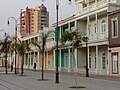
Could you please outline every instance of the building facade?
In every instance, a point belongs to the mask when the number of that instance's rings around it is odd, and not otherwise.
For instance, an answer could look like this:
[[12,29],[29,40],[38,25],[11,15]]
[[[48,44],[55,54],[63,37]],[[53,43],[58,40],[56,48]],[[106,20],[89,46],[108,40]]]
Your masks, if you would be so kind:
[[120,9],[109,13],[108,17],[109,19],[109,53],[110,65],[109,63],[110,71],[109,69],[110,73],[110,74],[115,75],[120,75],[120,60],[119,62],[120,58],[119,55],[120,57]]
[[[88,63],[89,71],[91,74],[96,74],[105,75],[110,74],[109,69],[110,60],[109,57],[109,49],[108,44],[109,46],[108,31],[108,13],[120,8],[120,1],[118,0],[75,0],[77,6],[81,6],[81,9],[77,10],[76,14],[70,17],[59,22],[58,27],[59,25],[59,29],[58,31],[59,35],[59,39],[61,37],[62,33],[66,31],[66,30],[69,31],[77,30],[79,32],[84,36],[84,35],[88,37],[89,37],[87,50],[88,52],[88,56],[87,54],[88,59]],[[82,48],[79,48],[75,49],[74,55],[73,57],[71,47],[63,48],[59,48],[59,66],[61,70],[68,71],[75,71],[75,67],[76,68],[78,73],[79,72],[85,73],[86,59],[86,46],[84,42],[82,45]],[[54,62],[55,60],[55,55],[56,51],[54,51]],[[53,26],[56,26],[56,24],[53,24]],[[54,65],[55,67],[55,64]]]
[[28,8],[28,6],[25,10],[21,9],[20,16],[20,30],[21,34],[23,37],[27,35],[35,34],[39,32],[39,30],[41,30],[45,27],[49,27],[49,12],[48,12],[46,7],[42,4],[43,5],[33,8]]
[[[41,40],[42,36],[41,38],[41,33],[45,32],[45,33],[49,31],[52,32],[53,29],[54,30],[51,26],[51,29],[50,27],[48,28],[44,28],[43,32],[40,31],[39,33],[33,35],[29,35],[25,37],[21,37],[20,33],[18,33],[18,37],[21,41],[25,43],[29,43],[30,44],[29,48],[30,46],[30,50],[26,51],[24,55],[24,68],[29,69],[33,69],[34,65],[35,63],[36,65],[36,69],[39,70],[42,68],[42,54],[38,47],[33,45],[32,43],[31,45],[31,41],[36,41],[40,43],[38,44],[41,44]],[[53,70],[53,62],[54,64],[53,60],[54,61],[53,57],[54,59],[53,54],[53,49],[55,46],[54,38],[54,34],[52,33],[51,33],[47,39],[45,48],[44,57],[44,69],[47,70]],[[17,59],[17,60],[18,65],[19,63],[18,68],[20,68],[21,62],[22,57],[21,59],[20,55]]]

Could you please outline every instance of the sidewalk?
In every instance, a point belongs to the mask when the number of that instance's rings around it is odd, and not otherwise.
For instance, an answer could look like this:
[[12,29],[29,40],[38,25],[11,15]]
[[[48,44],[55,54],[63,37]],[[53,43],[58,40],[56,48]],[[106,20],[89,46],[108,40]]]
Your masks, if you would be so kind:
[[[40,80],[41,78],[41,71],[39,70],[33,71],[35,70],[24,70],[24,76],[20,76],[20,73],[16,75],[14,73],[12,74],[1,74],[0,77],[0,90],[76,90],[75,88],[69,88],[75,86],[75,78],[74,73],[70,72],[71,73],[65,72],[60,72],[59,83],[60,84],[56,84],[55,81],[55,71],[45,71],[44,75],[44,79],[46,80]],[[112,76],[96,75],[90,75],[90,77],[85,77],[85,75],[83,74],[77,73],[77,77],[76,78],[77,82],[77,86],[82,87],[86,87],[84,88],[77,88],[77,90],[116,90],[120,90],[120,82],[118,81],[112,81],[113,76],[111,77]],[[104,80],[108,78],[109,78],[110,76],[110,80]],[[117,78],[119,77],[114,77]]]
[[[120,76],[116,76],[104,75],[93,74],[89,74],[89,78],[101,79],[115,81],[120,81]],[[63,75],[73,75],[71,76],[75,75],[75,72],[64,72],[60,71],[59,73]],[[82,77],[86,77],[86,74],[80,73],[77,72],[76,75]],[[55,73],[55,71],[51,70],[45,70],[46,73]],[[36,70],[39,71],[41,70]]]
[[[115,81],[120,81],[120,76],[116,76],[104,75],[90,74],[89,73],[89,78],[101,79]],[[75,74],[75,72],[65,72],[59,71],[60,76],[61,75],[65,75],[74,76]],[[86,75],[82,73],[78,73],[77,71],[76,76],[80,77],[78,76],[82,77],[86,77]],[[52,73],[52,74],[56,72],[53,70],[44,70],[45,73]],[[5,72],[4,68],[1,69],[0,67],[0,73],[5,73]],[[15,73],[13,72],[15,71],[11,72],[10,69],[11,68],[8,68],[8,73]],[[24,69],[27,71],[33,71],[35,70],[29,69]],[[41,70],[37,70],[34,72],[41,72]],[[19,73],[20,73],[20,72],[19,71]]]

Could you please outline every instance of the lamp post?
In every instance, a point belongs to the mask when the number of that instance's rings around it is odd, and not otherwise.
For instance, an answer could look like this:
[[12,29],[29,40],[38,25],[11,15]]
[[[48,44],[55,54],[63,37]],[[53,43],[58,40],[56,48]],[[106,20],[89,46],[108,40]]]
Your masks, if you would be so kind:
[[86,77],[89,77],[89,73],[88,62],[88,47],[87,49],[88,45],[88,40],[90,39],[86,36],[87,37],[83,37],[83,41],[86,42]]
[[[15,21],[15,45],[17,42],[17,23],[19,19],[20,18],[16,19],[15,17],[9,17],[8,20],[8,25],[11,23],[9,22],[11,18],[12,19]],[[16,56],[17,52],[16,51],[16,46],[15,48],[15,74],[17,74],[16,69]]]
[[[59,4],[59,0],[56,0],[56,15],[57,13],[56,17],[57,16],[56,20],[57,18],[56,27],[57,32],[55,33],[57,33],[56,38],[56,46],[57,50],[55,51],[57,51],[56,58],[56,76],[55,83],[59,83],[59,77],[58,64],[58,16]],[[71,2],[71,0],[68,1]]]

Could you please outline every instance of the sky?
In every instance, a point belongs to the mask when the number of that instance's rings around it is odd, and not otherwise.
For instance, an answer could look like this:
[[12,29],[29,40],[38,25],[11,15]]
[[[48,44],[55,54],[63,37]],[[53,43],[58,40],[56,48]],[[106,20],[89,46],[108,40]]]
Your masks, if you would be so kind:
[[[3,29],[7,32],[6,33],[11,34],[9,35],[14,35],[15,33],[15,24],[14,20],[10,20],[10,24],[8,27],[7,22],[9,17],[11,17],[11,16],[16,18],[16,19],[20,17],[20,9],[25,9],[27,7],[32,8],[36,8],[34,7],[39,6],[43,3],[47,8],[49,12],[50,17],[49,15],[49,17],[50,25],[56,22],[56,0],[44,0],[44,2],[41,1],[43,0],[0,0],[0,30]],[[72,2],[73,3],[69,4],[68,0],[59,0],[59,20],[61,20],[73,15],[74,14],[76,9],[74,8],[76,8],[74,0],[72,0]],[[0,38],[3,37],[3,36],[5,32],[4,31],[0,31]]]

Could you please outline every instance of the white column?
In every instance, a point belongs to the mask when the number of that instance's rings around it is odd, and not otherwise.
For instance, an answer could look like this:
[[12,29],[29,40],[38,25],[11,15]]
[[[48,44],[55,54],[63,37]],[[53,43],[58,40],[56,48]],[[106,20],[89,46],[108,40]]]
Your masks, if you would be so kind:
[[56,60],[55,62],[56,53],[55,55],[55,50],[53,51],[54,55],[54,68],[55,70]]
[[98,18],[97,14],[95,14],[96,20],[96,37],[98,40],[98,32],[99,34],[98,29]]
[[31,51],[30,53],[30,69],[31,67]]
[[37,69],[40,69],[40,55],[38,51],[37,53],[37,62],[36,60],[37,65]]
[[77,28],[77,20],[75,20],[75,31]]
[[75,59],[75,63],[76,67],[75,65],[76,72],[77,70],[77,49],[75,49],[75,54],[74,52]]
[[70,32],[70,23],[68,23],[68,29]]
[[87,29],[86,33],[87,37],[89,33],[88,34],[89,30],[88,32],[89,29],[89,27],[90,21],[89,16],[87,16]]
[[96,74],[98,74],[98,46],[96,44]]
[[95,0],[95,9],[97,6],[97,0]]
[[89,45],[88,47],[88,70],[89,68]]
[[28,51],[28,70],[29,68],[30,64],[29,66],[30,57],[30,53]]
[[48,50],[47,52],[47,56],[46,65],[47,70],[48,68],[48,58],[49,60],[48,55]]
[[72,70],[71,69],[70,67],[71,67],[70,61],[71,63],[70,59],[71,61],[70,54],[70,48],[68,49],[69,61],[69,67],[68,71]]
[[33,52],[33,66],[35,62],[35,52]]
[[60,39],[61,37],[62,25],[60,28]]

